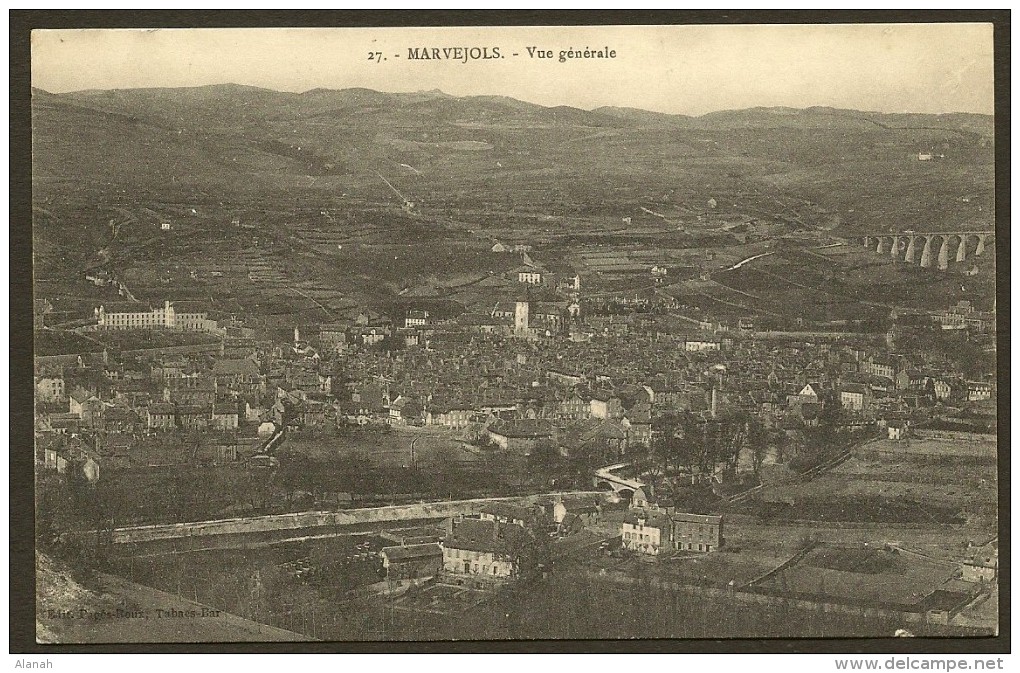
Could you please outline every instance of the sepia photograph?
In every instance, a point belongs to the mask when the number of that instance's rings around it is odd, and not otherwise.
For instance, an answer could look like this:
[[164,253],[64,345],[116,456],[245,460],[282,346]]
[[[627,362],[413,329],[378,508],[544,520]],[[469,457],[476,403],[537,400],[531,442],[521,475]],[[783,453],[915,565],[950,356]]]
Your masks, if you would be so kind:
[[999,635],[999,498],[997,305],[997,220],[993,22],[870,22],[641,25],[38,29],[31,32],[31,220],[33,365],[35,640],[40,644],[407,642],[910,638],[980,639]]

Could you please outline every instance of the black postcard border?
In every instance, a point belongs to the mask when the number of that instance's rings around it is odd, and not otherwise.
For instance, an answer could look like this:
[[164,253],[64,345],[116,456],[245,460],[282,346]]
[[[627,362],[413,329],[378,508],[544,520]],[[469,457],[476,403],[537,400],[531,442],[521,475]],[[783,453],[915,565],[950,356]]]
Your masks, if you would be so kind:
[[[1010,400],[1009,353],[1010,277],[1009,254],[1010,212],[1010,16],[1009,10],[767,10],[629,11],[503,10],[499,11],[401,10],[270,11],[264,10],[139,10],[10,10],[10,32],[10,336],[10,652],[39,655],[101,653],[717,653],[746,654],[785,653],[986,654],[1010,652]],[[30,34],[32,29],[59,28],[317,27],[602,25],[915,23],[981,22],[994,24],[996,261],[997,265],[998,387],[999,494],[1000,561],[999,636],[984,638],[928,639],[836,639],[584,640],[262,643],[42,645],[35,643],[34,491],[32,349],[31,117]]]

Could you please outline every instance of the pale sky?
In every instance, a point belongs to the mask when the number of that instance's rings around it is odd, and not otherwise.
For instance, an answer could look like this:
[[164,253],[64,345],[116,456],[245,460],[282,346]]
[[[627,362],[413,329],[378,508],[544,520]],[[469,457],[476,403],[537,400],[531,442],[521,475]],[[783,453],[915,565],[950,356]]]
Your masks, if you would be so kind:
[[[364,87],[393,93],[437,89],[453,95],[504,95],[544,105],[567,105],[588,109],[608,105],[695,115],[717,110],[765,106],[826,106],[885,112],[994,112],[992,24],[860,24],[856,25],[815,25],[383,28],[323,28],[84,30],[33,31],[32,41],[32,85],[54,93],[86,89],[195,86],[228,82],[298,92],[310,89]],[[467,61],[408,61],[409,47],[459,47],[499,47],[502,59]],[[617,51],[617,58],[558,61],[560,50],[609,48]],[[554,51],[554,59],[529,58],[528,46]],[[368,53],[382,51],[384,62],[369,61]]]

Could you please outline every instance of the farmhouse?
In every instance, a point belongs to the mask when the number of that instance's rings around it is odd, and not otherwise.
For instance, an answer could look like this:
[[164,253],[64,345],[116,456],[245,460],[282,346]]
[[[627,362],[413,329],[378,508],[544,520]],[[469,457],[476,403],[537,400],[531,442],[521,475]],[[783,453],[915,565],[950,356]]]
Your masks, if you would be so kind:
[[683,513],[674,513],[669,516],[672,523],[671,540],[675,550],[712,552],[723,546],[723,521],[721,516],[706,515]]
[[466,518],[458,520],[448,520],[448,532],[442,544],[444,571],[454,576],[464,576],[483,581],[500,581],[514,576],[520,571],[520,556],[530,536],[526,529],[516,524],[505,524],[495,520]]
[[666,548],[670,539],[671,523],[665,512],[658,510],[638,510],[629,512],[621,524],[622,545],[626,549],[649,555],[657,555]]
[[436,575],[443,569],[443,547],[438,543],[426,543],[401,546],[394,546],[382,548],[379,552],[387,580],[395,581],[425,579]]
[[543,440],[550,440],[553,436],[553,429],[550,422],[542,419],[519,419],[508,421],[498,421],[487,429],[487,434],[490,440],[505,450],[519,452],[528,455]]

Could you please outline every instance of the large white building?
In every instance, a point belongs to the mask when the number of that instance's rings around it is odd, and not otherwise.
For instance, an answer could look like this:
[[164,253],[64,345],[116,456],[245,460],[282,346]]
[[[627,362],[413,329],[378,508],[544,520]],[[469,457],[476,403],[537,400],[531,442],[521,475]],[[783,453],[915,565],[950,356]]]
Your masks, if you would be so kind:
[[216,321],[208,318],[207,312],[191,310],[178,311],[172,302],[166,300],[161,307],[144,310],[143,305],[117,306],[108,311],[104,305],[96,308],[94,313],[99,327],[109,329],[172,329],[188,331],[214,331],[217,327]]
[[519,270],[517,275],[518,279],[518,282],[533,285],[539,285],[543,284],[543,274],[540,270],[534,269]]
[[698,352],[717,351],[721,350],[721,342],[714,339],[689,339],[685,341],[685,351],[690,352]]

